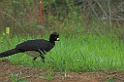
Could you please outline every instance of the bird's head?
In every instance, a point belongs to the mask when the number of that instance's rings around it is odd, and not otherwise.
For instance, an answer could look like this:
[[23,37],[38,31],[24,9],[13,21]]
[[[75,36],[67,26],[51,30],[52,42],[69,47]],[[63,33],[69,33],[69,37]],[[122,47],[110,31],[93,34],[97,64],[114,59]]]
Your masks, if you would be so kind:
[[49,40],[52,42],[57,41],[59,41],[59,34],[57,32],[53,32],[50,36]]

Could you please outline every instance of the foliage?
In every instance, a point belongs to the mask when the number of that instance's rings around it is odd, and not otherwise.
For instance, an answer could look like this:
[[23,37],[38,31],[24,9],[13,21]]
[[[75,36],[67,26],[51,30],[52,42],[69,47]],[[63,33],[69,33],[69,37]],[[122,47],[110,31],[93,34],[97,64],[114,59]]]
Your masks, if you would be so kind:
[[[83,33],[92,32],[96,33],[100,32],[104,34],[112,34],[109,32],[115,32],[116,36],[118,36],[118,38],[122,37],[122,30],[123,32],[122,25],[124,24],[120,23],[123,21],[110,20],[110,18],[115,17],[115,18],[118,17],[122,16],[123,18],[123,15],[117,11],[116,11],[121,2],[123,2],[122,0],[120,1],[118,0],[114,2],[112,1],[110,1],[110,5],[108,1],[90,0],[91,1],[79,0],[43,0],[42,7],[43,5],[43,26],[44,26],[46,30],[51,31],[65,32],[71,35],[70,32],[74,33],[81,32]],[[9,26],[11,29],[11,33],[12,35],[17,34],[25,34],[25,29],[27,34],[31,33],[33,34],[37,33],[38,35],[38,31],[36,29],[37,25],[39,25],[39,0],[20,0],[22,1],[14,0],[10,0],[6,1],[4,0],[0,2],[1,5],[0,6],[1,7],[0,12],[1,10],[0,17],[0,31],[4,31],[6,26],[7,27]],[[33,28],[36,28],[35,31]],[[108,9],[109,7],[110,9],[110,10]],[[107,2],[107,7],[106,5]],[[23,28],[24,30],[21,29]],[[110,12],[111,10],[111,14]]]

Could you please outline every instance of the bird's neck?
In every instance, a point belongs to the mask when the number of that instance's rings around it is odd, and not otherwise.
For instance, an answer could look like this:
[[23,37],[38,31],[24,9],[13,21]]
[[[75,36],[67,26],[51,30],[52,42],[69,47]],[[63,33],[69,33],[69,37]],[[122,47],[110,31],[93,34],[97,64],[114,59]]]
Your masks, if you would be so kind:
[[55,41],[51,41],[51,39],[49,42],[54,45],[55,45]]

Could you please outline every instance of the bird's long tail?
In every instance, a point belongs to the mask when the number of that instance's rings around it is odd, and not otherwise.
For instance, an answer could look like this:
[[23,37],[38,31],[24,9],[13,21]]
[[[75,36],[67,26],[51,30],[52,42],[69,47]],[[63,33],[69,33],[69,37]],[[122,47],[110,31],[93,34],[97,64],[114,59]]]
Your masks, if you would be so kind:
[[16,54],[17,53],[21,52],[21,51],[17,49],[14,49],[10,50],[0,53],[0,57],[4,57]]

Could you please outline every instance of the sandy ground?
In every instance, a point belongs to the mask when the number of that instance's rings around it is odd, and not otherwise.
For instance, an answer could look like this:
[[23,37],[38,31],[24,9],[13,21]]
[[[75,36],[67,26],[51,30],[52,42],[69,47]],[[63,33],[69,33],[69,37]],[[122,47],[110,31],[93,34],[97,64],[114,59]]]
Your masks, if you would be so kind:
[[[27,81],[25,82],[124,82],[124,72],[122,72],[111,70],[102,72],[98,71],[100,72],[79,72],[81,73],[73,72],[66,72],[66,74],[58,72],[53,71],[55,72],[48,73],[48,69],[42,70],[35,68],[28,67],[24,66],[18,66],[10,64],[8,60],[4,60],[0,61],[0,82],[12,82],[12,78],[10,78],[10,74],[12,74],[17,75],[18,73],[18,77],[21,79],[19,80],[23,79]],[[17,81],[20,82],[22,81]]]

